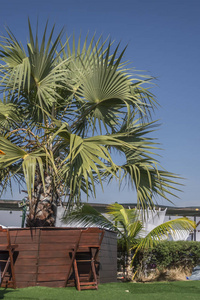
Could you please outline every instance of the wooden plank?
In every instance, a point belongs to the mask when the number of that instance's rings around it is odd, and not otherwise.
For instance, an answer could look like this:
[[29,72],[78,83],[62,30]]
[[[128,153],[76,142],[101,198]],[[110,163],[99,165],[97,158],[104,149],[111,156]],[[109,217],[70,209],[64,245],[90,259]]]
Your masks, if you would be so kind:
[[24,273],[17,273],[17,270],[15,270],[16,280],[16,282],[29,281],[36,281],[35,273],[28,273],[30,274]]
[[13,241],[17,244],[25,244],[34,243],[38,243],[39,237],[38,235],[33,235],[35,236],[17,236],[13,239],[10,240]]
[[18,228],[20,229],[12,229],[8,230],[10,231],[10,236],[13,237],[26,236],[24,237],[29,236],[34,236],[39,234],[39,230],[41,230],[37,228],[35,229],[36,228],[31,229],[27,228],[29,229]]
[[20,260],[21,258],[25,259],[24,258],[28,259],[27,258],[31,259],[33,258],[37,258],[37,251],[31,251],[33,250],[26,251],[28,250],[24,251],[22,250],[18,252],[17,260]]
[[0,236],[0,244],[7,244],[7,238],[4,233],[4,236]]
[[64,258],[68,255],[69,255],[67,251],[67,254],[65,250],[56,251],[52,251],[52,250],[50,251],[40,251],[40,258],[62,258],[60,257]]
[[48,259],[50,258],[40,258],[39,260],[39,264],[40,266],[45,265],[43,266],[48,265],[54,266],[64,265],[68,263],[69,263],[69,257],[65,256],[66,257],[59,257]]
[[40,244],[40,251],[58,251],[63,250],[63,251],[65,250],[66,252],[70,250],[71,249],[72,251],[75,247],[75,243],[71,243],[70,241],[67,243],[58,243],[58,244],[54,242],[55,243],[47,244]]
[[69,263],[70,263],[69,261],[67,265],[64,265],[60,266],[62,265],[57,266],[47,265],[43,266],[39,265],[38,268],[38,274],[44,273],[46,274],[51,273],[49,274],[54,273],[54,274],[57,273],[63,273],[65,272],[66,274],[69,268]]
[[20,252],[21,251],[37,251],[38,247],[38,244],[37,243],[33,243],[31,244],[18,244],[18,248],[17,246],[16,251]]
[[41,230],[41,242],[45,235],[46,236],[48,237],[53,236],[57,237],[60,236],[65,236],[63,237],[70,236],[74,236],[74,235],[78,236],[80,234],[80,230],[73,230],[69,231],[65,230],[54,230],[50,231],[46,230]]
[[90,253],[90,247],[84,247],[86,246],[82,247],[80,246],[82,245],[80,245],[77,251],[77,253],[81,252]]
[[[65,287],[65,281],[59,280],[56,280],[52,281],[45,281],[37,282],[37,286],[53,287],[58,287],[62,288]],[[74,285],[74,281],[72,285],[73,287]]]
[[26,258],[19,258],[21,259],[17,259],[15,263],[15,267],[19,265],[28,266],[33,266],[37,264],[37,258],[30,258],[32,259]]
[[24,288],[29,287],[36,286],[36,281],[17,281],[16,283],[16,287],[19,288]]
[[84,232],[83,230],[83,233],[81,237],[81,242],[82,240],[83,238],[83,240],[89,236],[91,238],[97,238],[99,241],[99,235],[100,237],[101,233],[97,231],[98,232]]
[[35,265],[36,266],[32,265],[31,268],[28,264],[28,266],[18,265],[17,269],[16,267],[15,269],[15,273],[18,274],[35,274],[36,272],[36,270],[37,266]]
[[53,235],[49,235],[51,236],[45,235],[41,236],[40,241],[42,244],[49,243],[55,243],[55,239],[56,241],[56,243],[71,242],[73,242],[77,240],[78,235],[76,234],[71,234],[73,235],[69,234],[71,235],[57,235],[59,236]]
[[[49,274],[48,272],[48,274],[42,273],[38,273],[38,279],[37,281],[38,283],[42,281],[58,281],[58,273],[54,273],[53,275],[53,273]],[[59,273],[59,280],[61,280],[61,281],[66,279],[66,272],[62,273]]]

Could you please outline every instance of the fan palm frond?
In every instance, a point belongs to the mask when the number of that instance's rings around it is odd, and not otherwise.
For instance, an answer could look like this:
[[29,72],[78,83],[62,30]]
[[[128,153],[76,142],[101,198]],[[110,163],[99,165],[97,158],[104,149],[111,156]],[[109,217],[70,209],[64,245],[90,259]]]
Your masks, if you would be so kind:
[[75,208],[71,211],[66,211],[66,212],[62,219],[66,226],[91,227],[99,227],[111,230],[115,230],[116,231],[117,229],[111,221],[110,221],[95,209],[91,206],[88,204],[84,204],[80,207]]

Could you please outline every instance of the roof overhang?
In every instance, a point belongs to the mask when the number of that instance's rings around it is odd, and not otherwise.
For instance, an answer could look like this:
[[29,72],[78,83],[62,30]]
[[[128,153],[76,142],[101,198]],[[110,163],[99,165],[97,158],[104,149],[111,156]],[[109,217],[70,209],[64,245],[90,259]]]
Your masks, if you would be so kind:
[[[156,205],[156,209],[161,208],[159,209],[163,210],[167,208],[166,215],[169,216],[195,216],[199,216],[200,218],[200,207],[184,207],[170,206]],[[0,210],[8,210],[17,211],[21,210],[20,205],[21,201],[19,200],[0,200]],[[98,211],[102,213],[106,213],[106,208],[109,204],[101,203],[88,203]],[[126,208],[136,208],[138,204],[130,203],[124,203],[120,204],[122,205]],[[68,203],[64,203],[64,205],[66,204]]]

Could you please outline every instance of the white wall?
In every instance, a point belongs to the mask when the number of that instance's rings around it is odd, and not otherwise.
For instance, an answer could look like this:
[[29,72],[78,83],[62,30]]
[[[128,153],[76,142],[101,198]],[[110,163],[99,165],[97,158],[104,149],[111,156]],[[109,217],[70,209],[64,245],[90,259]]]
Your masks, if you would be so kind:
[[17,227],[21,227],[22,217],[22,211],[16,211],[0,210],[0,224],[8,227],[12,226]]

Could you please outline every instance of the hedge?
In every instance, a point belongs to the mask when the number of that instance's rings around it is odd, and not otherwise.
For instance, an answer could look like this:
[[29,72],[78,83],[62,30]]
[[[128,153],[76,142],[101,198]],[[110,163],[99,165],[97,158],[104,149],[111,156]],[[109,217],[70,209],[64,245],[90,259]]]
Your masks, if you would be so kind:
[[200,242],[186,241],[164,241],[157,244],[154,248],[143,251],[139,251],[133,262],[134,270],[138,270],[142,271],[142,269],[153,269],[157,268],[159,270],[177,268],[188,269],[192,270],[193,267],[200,263]]

